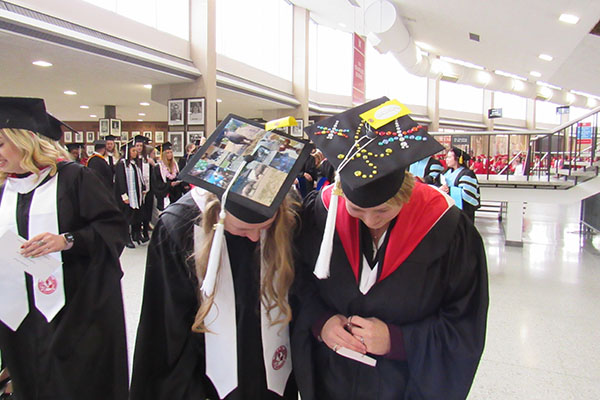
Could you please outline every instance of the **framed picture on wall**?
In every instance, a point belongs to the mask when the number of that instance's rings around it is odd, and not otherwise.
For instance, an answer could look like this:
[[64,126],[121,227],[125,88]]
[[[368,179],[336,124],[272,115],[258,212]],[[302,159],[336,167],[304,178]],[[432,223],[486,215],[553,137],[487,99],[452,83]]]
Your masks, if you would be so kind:
[[99,122],[99,132],[100,136],[105,136],[109,134],[110,132],[110,120],[108,119],[100,119]]
[[111,135],[118,136],[120,136],[121,132],[121,120],[119,119],[111,119],[110,122],[110,131]]
[[187,144],[191,143],[195,143],[198,140],[202,139],[204,136],[204,131],[188,131],[187,134]]
[[294,137],[303,138],[304,136],[303,127],[304,129],[304,122],[302,119],[298,119],[297,122],[297,126],[291,126],[290,129],[290,135]]
[[139,131],[132,131],[132,133],[131,138],[135,138],[135,136],[137,136],[141,134],[141,132]]
[[164,132],[162,131],[156,131],[154,134],[154,142],[157,143],[164,143]]
[[120,136],[120,140],[124,142],[128,141],[129,139],[129,135],[128,131],[122,131]]
[[168,100],[168,125],[184,125],[184,99],[179,99],[175,100]]
[[64,137],[64,143],[72,143],[73,140],[72,133],[71,131],[65,131],[64,134],[63,139]]
[[86,131],[86,142],[88,143],[92,143],[96,140],[95,133],[96,132],[90,131]]
[[205,98],[197,98],[193,99],[188,99],[187,102],[188,108],[187,106],[188,118],[188,125],[204,125],[205,121],[204,114],[205,116]]
[[151,131],[145,131],[143,132],[143,136],[144,136],[150,140],[151,142],[153,139],[153,132]]
[[94,152],[95,151],[93,143],[92,145],[88,144],[87,146],[86,144],[86,152],[88,156],[91,156]]
[[168,141],[172,144],[172,148],[174,156],[178,157],[182,157],[184,154],[184,132],[168,132]]
[[76,131],[75,134],[75,142],[78,143],[83,143],[83,131]]

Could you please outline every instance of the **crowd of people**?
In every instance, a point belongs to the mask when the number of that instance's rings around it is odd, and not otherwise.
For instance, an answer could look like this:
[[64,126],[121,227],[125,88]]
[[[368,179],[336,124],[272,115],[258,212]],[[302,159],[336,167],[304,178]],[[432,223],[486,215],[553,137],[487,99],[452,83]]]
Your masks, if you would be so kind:
[[[84,162],[76,148],[69,154],[61,144],[61,123],[46,112],[42,99],[0,97],[0,235],[21,245],[4,249],[27,257],[28,263],[13,262],[0,268],[0,355],[3,396],[16,400],[145,399],[297,399],[299,393],[303,399],[466,399],[484,348],[488,301],[487,267],[483,243],[467,207],[480,196],[466,154],[455,147],[446,152],[446,169],[433,156],[443,148],[406,114],[368,122],[361,115],[388,106],[389,100],[383,97],[321,121],[305,129],[316,149],[310,154],[298,151],[289,161],[287,178],[278,180],[268,207],[231,188],[247,166],[256,162],[257,155],[246,155],[228,166],[233,172],[226,186],[210,185],[205,189],[187,183],[168,143],[155,148],[141,136],[117,150],[110,135],[94,144],[95,152]],[[142,307],[129,386],[119,257],[125,246],[132,246],[148,243]],[[204,155],[192,147],[186,150],[185,163]],[[221,132],[227,140],[237,144],[236,132]],[[261,160],[279,160],[261,152]],[[268,179],[268,174],[257,175],[256,180]]]

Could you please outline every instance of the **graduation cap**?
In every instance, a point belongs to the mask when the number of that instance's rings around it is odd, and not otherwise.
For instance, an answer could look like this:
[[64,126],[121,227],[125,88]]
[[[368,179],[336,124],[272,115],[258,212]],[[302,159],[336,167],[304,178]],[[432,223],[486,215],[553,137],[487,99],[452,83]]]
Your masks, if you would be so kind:
[[81,149],[83,148],[83,144],[79,143],[70,143],[66,144],[66,146],[69,152],[73,151],[75,149]]
[[104,148],[106,148],[106,140],[97,140],[93,142],[94,145],[94,149],[97,150]]
[[150,140],[150,139],[145,136],[141,135],[136,135],[133,140],[134,140],[135,143],[141,143],[148,144]]
[[0,97],[0,129],[7,128],[28,130],[42,135],[54,140],[59,140],[62,136],[62,132],[61,125],[73,130],[75,130],[46,112],[44,100],[40,98],[8,97]]
[[172,150],[172,143],[168,142],[166,142],[158,146],[156,146],[156,149],[160,151],[161,153],[164,151],[168,150]]
[[125,158],[129,158],[129,147],[133,146],[134,142],[134,140],[131,140],[125,143],[126,144],[121,145],[120,149],[120,153],[125,155]]
[[[221,200],[221,210],[209,256],[207,271],[202,287],[203,293],[208,296],[212,295],[224,229],[225,210],[244,222],[254,224],[263,222],[273,217],[286,195],[309,155],[311,147],[308,142],[277,131],[266,131],[262,124],[235,115],[229,114],[217,127],[204,144],[192,157],[181,172],[179,178],[216,194]],[[235,135],[236,140],[231,140],[231,135]]]
[[318,278],[323,279],[329,277],[329,264],[336,217],[338,197],[343,193],[353,203],[362,208],[371,208],[384,203],[391,198],[399,191],[405,176],[405,170],[414,162],[443,150],[443,146],[426,133],[426,128],[418,124],[409,117],[410,110],[396,100],[391,101],[386,97],[382,97],[316,123],[306,128],[306,132],[318,149],[322,151],[336,170],[336,185],[331,198],[321,249],[314,272]]
[[454,154],[460,166],[461,165],[466,165],[467,162],[471,160],[471,156],[468,153],[461,149],[457,147],[452,146],[450,152],[451,150]]
[[114,141],[119,139],[119,137],[112,135],[108,134],[110,135],[103,136],[103,139],[106,141]]

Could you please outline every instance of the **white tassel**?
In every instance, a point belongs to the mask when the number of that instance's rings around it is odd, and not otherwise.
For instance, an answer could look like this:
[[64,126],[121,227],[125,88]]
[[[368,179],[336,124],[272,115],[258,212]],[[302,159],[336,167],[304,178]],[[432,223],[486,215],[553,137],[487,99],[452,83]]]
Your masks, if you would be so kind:
[[213,294],[216,280],[217,273],[219,268],[222,251],[222,247],[224,235],[224,230],[225,210],[221,209],[219,216],[219,220],[216,225],[210,251],[206,273],[201,288],[202,293],[205,297],[209,297]]
[[330,275],[330,262],[332,251],[333,239],[335,231],[338,202],[339,197],[342,192],[340,186],[339,176],[336,172],[336,180],[335,185],[332,191],[326,222],[318,258],[313,272],[318,279],[327,279]]

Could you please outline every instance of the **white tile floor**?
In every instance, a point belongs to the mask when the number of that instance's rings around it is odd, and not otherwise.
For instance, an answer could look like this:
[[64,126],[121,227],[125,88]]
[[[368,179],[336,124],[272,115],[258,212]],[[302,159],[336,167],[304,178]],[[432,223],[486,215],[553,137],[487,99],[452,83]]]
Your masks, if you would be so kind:
[[[586,241],[579,236],[578,208],[527,204],[523,248],[505,247],[500,224],[496,219],[477,218],[476,224],[485,241],[489,267],[490,302],[486,348],[469,399],[473,400],[487,399],[568,400],[600,400],[600,317],[600,235]],[[121,258],[124,273],[123,290],[125,303],[130,356],[132,352],[141,301],[145,260],[147,245],[132,250],[126,249]]]

